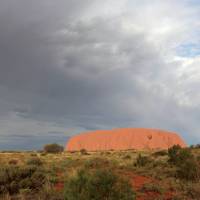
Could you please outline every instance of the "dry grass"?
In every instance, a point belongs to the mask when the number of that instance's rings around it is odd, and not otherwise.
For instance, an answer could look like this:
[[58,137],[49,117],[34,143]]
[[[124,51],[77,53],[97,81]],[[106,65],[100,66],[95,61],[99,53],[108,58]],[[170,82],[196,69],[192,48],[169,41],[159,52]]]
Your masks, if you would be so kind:
[[[58,197],[60,194],[60,199],[62,200],[62,190],[58,191],[54,188],[56,183],[63,183],[71,174],[75,174],[77,170],[84,167],[91,171],[94,168],[112,168],[112,170],[119,171],[125,174],[131,173],[150,177],[155,180],[158,185],[161,184],[162,186],[162,190],[171,192],[175,195],[174,199],[193,199],[199,199],[196,196],[200,195],[199,191],[199,183],[200,182],[196,183],[180,180],[176,177],[175,170],[176,172],[176,167],[172,166],[167,162],[169,158],[166,154],[162,153],[155,153],[155,151],[141,151],[130,150],[126,151],[121,151],[89,152],[85,153],[77,152],[69,153],[71,152],[65,152],[58,154],[48,154],[33,152],[4,152],[0,153],[0,165],[1,167],[13,165],[13,160],[17,161],[14,165],[23,167],[27,165],[27,161],[33,158],[39,158],[43,164],[42,167],[45,170],[47,178],[49,182],[36,194],[32,195],[36,200],[43,199],[53,200],[55,193]],[[137,158],[139,154],[148,157],[150,161],[145,166],[139,167],[135,165]],[[22,200],[31,199],[29,195],[29,199],[27,196],[26,191],[21,191],[21,193],[15,195],[15,199]],[[192,152],[195,157],[200,157],[200,149],[192,149]],[[5,200],[10,200],[14,198],[8,194],[4,194],[0,199]],[[159,188],[154,187],[153,188],[158,190]]]

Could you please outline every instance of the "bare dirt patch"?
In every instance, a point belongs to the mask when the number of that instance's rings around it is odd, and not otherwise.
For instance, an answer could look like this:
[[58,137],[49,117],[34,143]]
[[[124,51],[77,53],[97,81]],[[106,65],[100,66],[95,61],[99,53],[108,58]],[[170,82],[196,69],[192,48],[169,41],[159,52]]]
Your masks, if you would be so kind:
[[163,185],[157,180],[153,179],[153,178],[141,175],[135,174],[131,172],[122,173],[130,180],[134,190],[136,191],[137,195],[137,196],[136,200],[154,200],[162,197],[163,200],[172,200],[174,195],[172,191],[167,191],[162,194],[160,192],[154,191],[141,191],[143,187],[147,184],[153,184],[156,186]]

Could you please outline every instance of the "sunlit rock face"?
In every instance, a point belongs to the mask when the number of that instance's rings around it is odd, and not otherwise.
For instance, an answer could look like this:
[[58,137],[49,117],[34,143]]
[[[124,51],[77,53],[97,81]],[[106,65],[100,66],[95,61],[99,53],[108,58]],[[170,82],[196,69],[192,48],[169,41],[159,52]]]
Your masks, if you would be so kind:
[[138,150],[149,149],[167,149],[174,145],[179,145],[182,147],[186,147],[186,144],[180,136],[176,133],[171,132],[162,130],[155,129],[139,128],[119,128],[121,129],[105,130],[100,130],[83,133],[70,138],[66,146],[66,151],[78,151],[82,149],[86,149],[88,151],[92,151],[115,150],[123,150],[134,149]]

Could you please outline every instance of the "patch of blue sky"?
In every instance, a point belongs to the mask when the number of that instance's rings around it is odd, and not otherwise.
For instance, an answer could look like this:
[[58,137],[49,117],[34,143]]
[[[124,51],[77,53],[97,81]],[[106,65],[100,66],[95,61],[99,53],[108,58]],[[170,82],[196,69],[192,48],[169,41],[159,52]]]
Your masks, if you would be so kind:
[[185,43],[187,44],[183,44],[179,46],[176,49],[176,53],[177,51],[178,56],[185,57],[195,57],[200,55],[200,43]]
[[188,4],[193,5],[200,5],[200,1],[198,0],[187,0]]

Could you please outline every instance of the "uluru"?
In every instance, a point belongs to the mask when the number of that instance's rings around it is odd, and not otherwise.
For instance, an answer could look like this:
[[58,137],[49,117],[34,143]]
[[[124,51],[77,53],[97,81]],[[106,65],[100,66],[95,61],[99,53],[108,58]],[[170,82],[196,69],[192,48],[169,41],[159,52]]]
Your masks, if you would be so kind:
[[99,130],[82,133],[78,135],[71,137],[67,143],[66,148],[67,151],[79,151],[82,149],[89,151],[117,150],[126,150],[133,149],[137,150],[150,149],[167,149],[175,145],[180,145],[182,148],[187,146],[183,139],[176,133],[163,130],[146,128],[117,128],[119,129],[105,130]]

